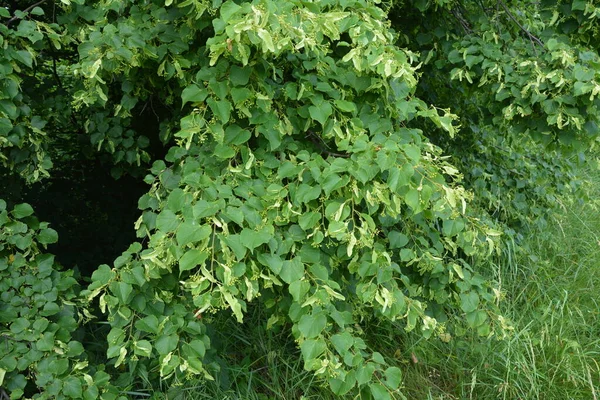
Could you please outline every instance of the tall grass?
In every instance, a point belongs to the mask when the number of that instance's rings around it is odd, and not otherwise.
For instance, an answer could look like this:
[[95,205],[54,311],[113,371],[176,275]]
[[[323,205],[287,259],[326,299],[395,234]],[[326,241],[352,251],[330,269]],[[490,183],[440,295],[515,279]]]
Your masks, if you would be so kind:
[[487,267],[500,283],[506,299],[500,304],[503,315],[511,320],[515,330],[503,341],[477,339],[463,340],[449,344],[408,340],[406,352],[417,353],[422,362],[408,370],[407,391],[412,399],[530,399],[559,400],[578,399],[593,400],[600,399],[600,201],[600,173],[588,169],[586,178],[589,201],[582,203],[574,199],[565,200],[562,212],[553,218],[547,229],[531,232],[523,244],[526,250],[516,253],[509,248],[499,259]]

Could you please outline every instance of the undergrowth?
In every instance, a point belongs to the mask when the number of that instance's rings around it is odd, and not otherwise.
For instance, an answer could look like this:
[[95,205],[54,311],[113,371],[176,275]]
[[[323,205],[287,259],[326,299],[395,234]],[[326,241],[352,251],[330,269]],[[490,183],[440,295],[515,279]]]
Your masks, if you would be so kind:
[[[511,245],[496,259],[478,267],[500,282],[503,299],[499,306],[513,328],[504,340],[473,337],[454,338],[448,344],[438,340],[424,340],[419,334],[404,333],[400,327],[380,326],[369,330],[369,344],[403,369],[403,392],[408,399],[502,399],[553,400],[576,399],[595,400],[600,398],[600,276],[600,200],[600,174],[595,167],[582,172],[587,183],[587,200],[563,199],[562,211],[554,216],[546,228],[531,232],[517,252]],[[256,309],[243,325],[216,318],[214,335],[228,358],[224,360],[222,372],[212,384],[188,382],[170,390],[170,399],[324,399],[333,398],[329,391],[322,390],[312,375],[304,370],[292,338],[288,334],[269,331],[256,321],[261,321],[260,309]]]
[[600,321],[599,317],[600,287],[600,276],[597,269],[600,264],[600,218],[598,197],[600,193],[600,174],[595,169],[583,171],[587,182],[587,201],[583,202],[577,199],[564,199],[562,211],[551,220],[547,228],[531,232],[518,252],[511,246],[490,265],[480,266],[480,270],[487,269],[500,283],[504,299],[500,304],[503,315],[511,321],[513,329],[504,340],[461,339],[446,343],[418,340],[407,334],[406,353],[414,353],[421,362],[406,370],[407,397],[417,399],[594,399],[600,398]]

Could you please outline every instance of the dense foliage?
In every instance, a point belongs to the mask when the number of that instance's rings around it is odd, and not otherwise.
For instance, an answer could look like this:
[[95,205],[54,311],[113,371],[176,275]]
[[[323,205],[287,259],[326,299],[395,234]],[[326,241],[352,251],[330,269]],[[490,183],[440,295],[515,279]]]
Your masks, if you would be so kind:
[[[266,310],[268,328],[287,330],[295,339],[305,367],[327,382],[334,394],[357,393],[379,399],[402,396],[402,370],[370,345],[364,331],[370,323],[397,324],[427,339],[453,340],[469,331],[485,337],[503,337],[507,325],[495,306],[501,294],[472,267],[474,261],[501,249],[503,239],[517,240],[529,223],[538,223],[557,206],[556,193],[578,189],[570,169],[597,140],[600,61],[597,50],[600,7],[595,1],[491,2],[401,1],[382,4],[365,0],[293,1],[256,0],[251,2],[192,0],[101,1],[63,0],[30,4],[19,0],[0,10],[0,163],[7,184],[0,210],[0,384],[14,398],[105,398],[157,389],[157,382],[176,384],[193,375],[213,379],[222,367],[210,333],[212,320],[228,316],[242,322],[249,308],[258,305]],[[57,241],[56,232],[32,216],[34,209],[9,189],[36,182],[55,182],[87,162],[119,179],[136,179],[149,185],[138,201],[137,238],[112,263],[89,267],[74,279],[42,247]],[[107,326],[105,345],[86,347],[73,337],[91,334],[90,319]],[[99,185],[90,176],[81,185]]]

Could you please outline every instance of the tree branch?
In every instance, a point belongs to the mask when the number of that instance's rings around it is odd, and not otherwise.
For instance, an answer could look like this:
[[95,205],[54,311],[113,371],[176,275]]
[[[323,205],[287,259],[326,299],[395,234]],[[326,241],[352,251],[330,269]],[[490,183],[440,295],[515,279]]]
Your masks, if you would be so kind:
[[322,153],[332,156],[337,157],[348,158],[351,156],[348,154],[338,153],[327,150],[330,148],[327,145],[320,136],[315,133],[311,131],[307,131],[307,136],[312,142],[318,146]]
[[473,32],[471,26],[470,26],[468,21],[463,17],[461,12],[457,8],[453,8],[449,11],[459,23],[465,32],[466,34],[470,34]]
[[[24,10],[21,12],[27,13],[33,9],[34,8],[46,2],[48,0],[41,0],[36,3],[28,7]],[[16,17],[18,16],[14,16],[6,22],[6,26],[10,26],[13,23],[22,18]]]
[[[502,0],[498,0],[498,4],[501,5],[504,10],[512,21],[525,33],[532,43],[532,46],[534,42],[536,44],[537,44],[543,48],[545,48],[545,46],[543,42],[538,38],[526,29],[516,18],[511,12],[507,6]],[[534,47],[534,53],[535,51],[535,46],[532,47]]]

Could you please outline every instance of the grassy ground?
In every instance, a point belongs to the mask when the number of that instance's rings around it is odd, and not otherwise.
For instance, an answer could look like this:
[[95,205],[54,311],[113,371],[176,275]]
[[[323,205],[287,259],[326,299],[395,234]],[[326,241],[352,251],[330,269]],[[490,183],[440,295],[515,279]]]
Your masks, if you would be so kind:
[[512,321],[515,330],[506,341],[486,341],[478,340],[455,342],[449,345],[433,342],[408,341],[406,350],[417,354],[422,362],[407,370],[406,391],[409,398],[420,399],[554,399],[558,400],[575,399],[597,400],[600,396],[600,203],[600,174],[588,172],[590,201],[582,205],[573,200],[565,203],[562,213],[553,219],[547,229],[531,232],[525,244],[529,251],[517,255],[509,250],[487,268],[499,281],[506,298],[501,304],[502,313]]
[[[474,338],[444,343],[438,340],[423,341],[415,335],[374,329],[369,341],[379,348],[388,349],[387,358],[396,360],[404,372],[404,393],[408,399],[484,399],[563,400],[572,399],[593,400],[600,399],[600,200],[600,172],[588,172],[590,202],[565,201],[562,212],[552,220],[546,229],[532,232],[524,244],[528,250],[517,254],[509,249],[497,259],[479,267],[500,282],[506,299],[500,304],[503,314],[512,321],[514,329],[508,338],[502,341]],[[228,351],[226,363],[233,366],[219,383],[187,385],[170,393],[169,398],[190,399],[327,399],[335,398],[304,370],[292,340],[284,335],[266,331],[256,321],[261,320],[260,310],[243,325],[232,323],[220,327],[218,337]]]

